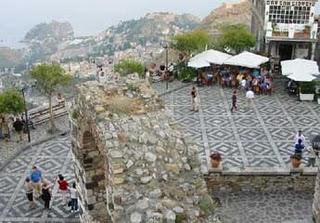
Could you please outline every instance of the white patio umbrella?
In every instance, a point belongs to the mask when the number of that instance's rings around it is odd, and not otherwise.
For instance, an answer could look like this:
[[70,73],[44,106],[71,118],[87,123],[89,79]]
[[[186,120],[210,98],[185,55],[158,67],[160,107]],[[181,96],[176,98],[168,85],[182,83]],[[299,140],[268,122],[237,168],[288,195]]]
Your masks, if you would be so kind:
[[206,51],[205,51],[199,54],[198,54],[190,59],[190,61],[197,60],[201,60],[206,61],[210,63],[215,64],[222,65],[224,62],[225,61],[231,57],[232,57],[231,55],[215,50],[211,49]]
[[259,68],[260,65],[265,63],[269,61],[269,58],[249,52],[245,51],[228,59],[224,62],[224,64],[229,65],[245,67],[250,68]]
[[188,62],[188,67],[198,68],[209,67],[210,67],[210,63],[204,60],[198,59],[193,60]]
[[298,82],[310,82],[316,79],[316,76],[312,75],[313,74],[303,73],[295,73],[287,76],[288,78]]
[[308,60],[304,59],[301,59],[297,58],[299,59],[290,60],[286,60],[281,62],[281,65],[282,75],[286,76],[293,75],[297,76],[300,75],[308,74],[312,76],[313,75],[319,75],[319,68],[316,61]]

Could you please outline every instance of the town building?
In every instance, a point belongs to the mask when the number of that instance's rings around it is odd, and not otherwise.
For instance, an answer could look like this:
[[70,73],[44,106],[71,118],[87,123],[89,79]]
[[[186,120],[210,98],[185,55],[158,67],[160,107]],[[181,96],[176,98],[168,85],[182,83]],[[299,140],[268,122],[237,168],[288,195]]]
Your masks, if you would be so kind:
[[252,23],[251,30],[256,36],[256,49],[259,51],[263,51],[269,55],[273,60],[278,62],[282,60],[301,58],[314,59],[316,48],[318,27],[318,23],[315,19],[315,5],[318,0],[252,0]]

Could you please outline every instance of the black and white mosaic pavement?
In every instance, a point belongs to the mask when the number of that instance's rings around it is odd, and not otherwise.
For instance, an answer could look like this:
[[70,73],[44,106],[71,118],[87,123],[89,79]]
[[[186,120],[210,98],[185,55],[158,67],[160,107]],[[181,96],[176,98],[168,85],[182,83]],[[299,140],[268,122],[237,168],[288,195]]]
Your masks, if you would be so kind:
[[[58,174],[63,174],[69,183],[74,181],[74,175],[71,162],[72,162],[70,148],[69,137],[65,136],[54,139],[26,150],[19,155],[4,169],[0,173],[0,223],[19,222],[45,222],[66,223],[79,222],[79,218],[78,213],[71,213],[69,208],[62,202],[62,197],[57,191],[57,184],[54,182]],[[51,201],[51,210],[45,211],[43,207],[43,203],[39,200],[36,200],[37,207],[30,210],[24,189],[24,180],[30,173],[33,165],[36,165],[42,172],[44,177],[50,182],[53,193],[53,197]]]
[[[169,91],[166,95],[165,83],[158,83],[153,85],[165,100],[167,110],[182,126],[194,142],[202,147],[201,158],[203,164],[208,164],[208,158],[210,153],[214,151],[218,151],[223,154],[223,161],[222,165],[225,170],[236,167],[261,167],[265,168],[272,167],[286,167],[289,163],[289,158],[294,150],[294,136],[300,128],[306,137],[307,144],[310,143],[310,139],[316,134],[320,134],[320,105],[313,102],[299,102],[296,97],[291,97],[286,94],[282,85],[277,86],[276,91],[273,95],[257,95],[252,106],[247,105],[244,93],[238,90],[238,111],[234,113],[230,112],[231,104],[232,89],[226,88],[222,88],[218,85],[198,88],[200,99],[200,108],[198,113],[190,111],[191,105],[191,99],[190,94],[192,85],[178,82],[173,82],[169,84]],[[304,161],[305,163],[309,154],[304,154]]]

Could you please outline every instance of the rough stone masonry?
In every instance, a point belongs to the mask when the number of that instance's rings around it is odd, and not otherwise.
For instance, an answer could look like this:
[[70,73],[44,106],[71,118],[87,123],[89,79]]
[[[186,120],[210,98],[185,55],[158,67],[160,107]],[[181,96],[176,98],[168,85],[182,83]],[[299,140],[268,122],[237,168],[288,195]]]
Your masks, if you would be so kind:
[[83,212],[81,222],[129,222],[133,223],[146,222],[205,222],[214,209],[214,204],[208,193],[200,168],[198,160],[198,147],[190,143],[173,119],[166,114],[163,102],[145,80],[141,80],[135,75],[131,75],[125,78],[115,77],[103,84],[96,82],[89,82],[77,87],[77,96],[71,112],[73,151],[75,158],[75,169]]

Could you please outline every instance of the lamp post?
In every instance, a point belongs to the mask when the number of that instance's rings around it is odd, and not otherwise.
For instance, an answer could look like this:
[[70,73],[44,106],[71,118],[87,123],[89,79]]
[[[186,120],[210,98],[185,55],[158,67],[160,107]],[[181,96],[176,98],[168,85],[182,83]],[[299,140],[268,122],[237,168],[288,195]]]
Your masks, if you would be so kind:
[[25,98],[25,93],[26,87],[22,87],[21,90],[24,102],[25,112],[25,123],[28,136],[28,142],[31,142],[31,138],[29,126],[28,113],[28,111]]
[[25,93],[26,89],[27,91],[27,87],[26,83],[24,83],[20,80],[21,81],[17,82],[14,86],[20,90],[22,95],[24,104],[25,112],[25,123],[28,136],[28,142],[31,142],[31,138],[29,126],[28,111],[26,102]]
[[168,53],[169,47],[167,42],[163,43],[162,45],[165,50],[165,65],[166,81],[166,90],[168,90],[168,85],[169,77],[167,76],[168,74]]

